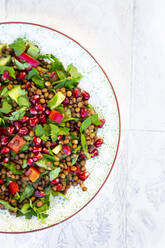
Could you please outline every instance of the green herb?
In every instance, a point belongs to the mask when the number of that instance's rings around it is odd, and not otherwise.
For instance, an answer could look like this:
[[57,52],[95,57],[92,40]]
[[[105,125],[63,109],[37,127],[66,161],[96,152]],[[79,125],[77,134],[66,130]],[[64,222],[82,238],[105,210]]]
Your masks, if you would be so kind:
[[11,112],[12,108],[12,107],[7,101],[3,101],[2,104],[2,108],[0,108],[0,112],[7,114],[10,112]]
[[55,96],[49,101],[47,105],[51,110],[56,108],[57,107],[64,101],[65,97],[65,95],[63,93],[59,92],[57,92]]
[[73,139],[78,140],[79,140],[79,137],[74,135],[72,132],[70,134],[72,139],[75,140]]
[[82,123],[80,127],[80,132],[84,132],[92,123],[95,125],[99,125],[102,123],[99,121],[98,114],[93,114],[95,115],[92,115],[85,119]]
[[92,155],[88,153],[88,146],[86,140],[85,135],[81,133],[81,142],[82,148],[84,152],[84,154],[87,156],[88,160],[91,156]]
[[29,148],[30,143],[28,142],[22,146],[19,152],[20,153],[28,150]]
[[38,87],[42,89],[46,86],[45,85],[43,78],[42,78],[39,76],[34,76],[33,75],[32,80],[36,85]]
[[63,104],[60,104],[57,108],[56,106],[56,111],[60,112],[62,114],[66,113],[65,112]]
[[13,156],[14,158],[17,154],[15,152],[11,151],[12,158]]
[[32,43],[28,43],[29,47],[27,51],[27,54],[36,59],[39,57],[39,52],[40,54],[39,48]]
[[50,155],[54,155],[53,152],[49,146],[48,148]]
[[15,79],[16,78],[15,75],[15,71],[13,67],[7,66],[0,66],[0,74],[3,74],[4,71],[8,71],[9,75],[13,78]]
[[61,170],[58,166],[57,168],[56,168],[53,170],[49,172],[50,181],[51,181],[58,177],[59,174]]
[[34,191],[34,189],[32,185],[30,184],[28,184],[25,188],[23,192],[22,192],[20,196],[20,201],[19,199],[20,203],[27,198],[28,198],[33,195]]
[[77,153],[77,150],[78,152],[81,148],[81,146],[77,146],[76,148],[72,150],[73,153]]
[[50,134],[50,126],[48,124],[44,124],[44,128],[43,126],[44,131],[44,135],[49,136]]
[[24,117],[26,110],[26,109],[27,108],[24,107],[20,108],[21,109],[14,111],[16,112],[13,112],[9,118],[9,120],[13,121],[16,120],[22,119]]
[[44,135],[40,137],[43,141],[45,141],[49,140],[49,137]]
[[47,154],[43,154],[44,158],[48,159],[49,160],[57,162],[58,161],[53,154],[53,156]]
[[20,199],[20,195],[17,191],[16,194],[14,198],[15,199],[17,200]]
[[24,136],[24,140],[25,138],[28,142],[29,141],[33,140],[33,137],[28,135],[29,136]]
[[47,170],[50,170],[52,166],[52,164],[49,160],[44,158],[45,159],[42,159],[36,162],[37,166],[41,167]]
[[66,73],[65,73],[62,71],[56,70],[56,72],[60,80],[63,79],[67,78],[66,77]]
[[22,175],[23,173],[23,172],[16,169],[14,164],[13,163],[9,164],[5,163],[0,163],[14,174],[18,175]]
[[80,155],[77,155],[71,159],[71,161],[72,165],[76,164],[77,160],[79,156]]
[[63,88],[63,87],[70,90],[77,87],[78,81],[79,83],[79,78],[70,78],[72,79],[66,78],[68,79],[65,79],[57,81],[54,82],[53,85],[55,84],[54,89],[59,88]]
[[50,130],[50,132],[51,138],[54,143],[57,139],[58,135],[58,130],[59,130],[57,126],[53,124],[49,124],[51,132]]
[[69,133],[70,129],[66,127],[61,128],[63,127],[59,128],[58,133],[58,135],[69,135]]
[[41,88],[41,89],[45,87],[44,79],[41,77],[40,78],[39,71],[35,68],[33,68],[30,72],[29,70],[28,76],[28,80],[31,79],[32,79],[32,80],[36,85],[37,87]]
[[11,181],[16,181],[12,178],[7,176],[6,178],[5,176],[5,186],[8,186],[9,185]]
[[24,158],[22,168],[24,169],[28,166],[26,158],[25,160]]
[[35,135],[39,137],[43,136],[45,133],[43,128],[41,124],[38,124],[35,129]]
[[86,106],[90,109],[94,110],[94,107],[90,104],[89,104]]
[[75,117],[67,117],[69,118],[64,118],[62,121],[62,122],[66,122],[74,120],[76,122],[80,121],[79,120],[79,118]]
[[18,60],[14,58],[14,63],[17,67],[19,70],[24,70],[30,67],[30,64],[25,62],[23,63],[19,62]]
[[18,56],[24,52],[26,48],[26,41],[25,40],[21,38],[17,38],[13,43],[8,46],[11,48],[13,48],[16,55],[17,56]]
[[18,100],[18,104],[21,106],[24,106],[28,108],[30,107],[30,104],[28,96],[24,95],[23,96],[19,96],[17,102]]
[[12,207],[9,203],[5,201],[0,199],[0,204],[2,204],[6,209],[14,211],[18,209],[16,207]]
[[79,82],[82,77],[82,76],[78,71],[76,67],[71,64],[67,66],[67,72],[73,77],[71,78],[76,78],[78,81]]
[[62,62],[60,62],[58,58],[57,58],[52,54],[44,54],[46,55],[41,55],[40,58],[47,59],[51,62],[49,71],[55,71],[59,70],[57,71],[65,70],[63,65]]

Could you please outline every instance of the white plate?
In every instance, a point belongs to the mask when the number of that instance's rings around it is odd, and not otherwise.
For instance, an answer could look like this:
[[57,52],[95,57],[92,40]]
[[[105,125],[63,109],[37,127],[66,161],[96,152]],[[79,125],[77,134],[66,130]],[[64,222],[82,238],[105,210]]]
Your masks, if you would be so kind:
[[99,156],[88,161],[86,166],[91,175],[85,182],[88,189],[86,192],[82,192],[81,187],[71,187],[67,194],[69,201],[64,200],[60,197],[56,197],[49,211],[49,217],[45,220],[45,224],[41,223],[41,221],[34,217],[30,220],[27,220],[23,217],[15,217],[9,214],[8,211],[0,210],[0,232],[22,232],[33,231],[44,228],[49,227],[65,220],[72,216],[89,203],[98,192],[108,177],[114,164],[118,150],[120,135],[120,120],[118,104],[114,91],[111,84],[103,70],[89,52],[88,52],[74,40],[57,31],[40,25],[24,23],[4,23],[0,25],[0,42],[9,44],[15,39],[19,37],[25,38],[37,44],[41,49],[41,53],[52,53],[62,61],[65,66],[71,63],[77,67],[83,77],[80,83],[80,87],[88,91],[91,95],[90,102],[94,106],[101,117],[106,119],[106,123],[102,129],[99,129],[98,135],[104,139],[104,143],[99,150]]

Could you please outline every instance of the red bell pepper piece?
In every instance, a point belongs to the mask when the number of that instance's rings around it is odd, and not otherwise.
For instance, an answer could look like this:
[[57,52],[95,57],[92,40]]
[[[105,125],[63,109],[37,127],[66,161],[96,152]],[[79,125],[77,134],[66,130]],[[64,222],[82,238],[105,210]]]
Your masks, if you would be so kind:
[[55,110],[52,110],[50,114],[49,115],[49,119],[51,119],[53,121],[57,123],[61,123],[61,122],[63,118],[63,114],[62,114],[59,112]]
[[37,67],[40,63],[32,57],[27,54],[23,52],[22,54],[18,56],[18,58],[25,61],[31,65],[33,67]]
[[14,136],[14,138],[9,142],[8,146],[13,152],[18,153],[20,150],[22,146],[26,144],[26,142],[23,138],[18,135]]
[[38,179],[40,175],[40,171],[36,168],[33,166],[31,166],[26,173],[26,174],[32,182],[34,182]]
[[10,192],[13,194],[17,193],[18,191],[19,193],[19,188],[16,182],[10,182],[9,187]]

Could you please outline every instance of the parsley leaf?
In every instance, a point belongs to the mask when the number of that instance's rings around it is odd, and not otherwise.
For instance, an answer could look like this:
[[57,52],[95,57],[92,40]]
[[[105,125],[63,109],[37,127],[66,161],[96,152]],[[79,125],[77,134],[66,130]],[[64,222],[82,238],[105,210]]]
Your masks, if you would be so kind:
[[14,164],[13,163],[9,164],[5,163],[1,163],[2,165],[8,169],[14,173],[12,174],[21,175],[23,174],[23,172],[16,169]]
[[15,79],[16,78],[15,75],[15,71],[13,67],[7,66],[0,66],[0,74],[3,74],[4,71],[8,71],[9,75],[13,78]]
[[24,106],[28,108],[29,106],[30,108],[30,104],[28,96],[24,95],[23,96],[19,96],[17,100],[17,101],[20,106]]
[[40,160],[39,160],[36,162],[37,166],[41,167],[47,170],[51,170],[52,166],[52,163],[50,162],[51,161],[45,158],[44,158]]
[[36,59],[38,58],[40,52],[39,48],[32,43],[28,43],[29,47],[28,51],[27,49],[27,54]]
[[52,54],[44,54],[46,55],[41,55],[40,58],[47,59],[51,62],[49,71],[64,70],[64,66],[63,66],[62,62],[60,62],[58,58],[57,58]]
[[8,94],[12,100],[13,100],[17,103],[18,103],[18,99],[21,95],[22,96],[26,94],[25,90],[22,89],[20,85],[17,85],[13,87],[8,93]]
[[34,189],[32,185],[30,184],[28,184],[25,188],[23,192],[21,193],[19,202],[21,203],[21,202],[27,198],[28,198],[33,195],[34,191]]
[[26,168],[28,166],[26,158],[25,160],[24,158],[22,167],[23,169]]
[[38,124],[35,129],[35,135],[39,137],[44,136],[42,135],[46,135],[45,134],[44,130],[41,124]]
[[0,204],[2,204],[6,209],[11,210],[17,210],[17,208],[16,207],[12,207],[9,203],[5,201],[0,199]]
[[35,68],[31,68],[33,69],[28,72],[28,77],[27,78],[28,80],[32,78],[34,76],[38,76],[39,74],[38,70]]
[[82,123],[80,127],[80,132],[82,132],[86,130],[92,123],[95,125],[99,125],[102,123],[99,121],[98,114],[93,114],[95,115],[92,115],[85,119]]
[[52,141],[55,142],[57,140],[59,128],[55,125],[53,124],[49,124],[50,128],[50,133]]
[[54,89],[59,88],[63,88],[63,87],[70,90],[77,87],[78,81],[79,83],[79,78],[70,78],[72,79],[67,78],[62,80],[56,81],[52,84],[55,84]]
[[2,104],[2,108],[0,108],[0,112],[7,114],[10,112],[11,112],[12,108],[12,107],[7,101],[3,101]]
[[71,76],[73,78],[77,78],[78,83],[82,77],[82,75],[80,74],[75,66],[72,65],[74,64],[71,64],[67,66],[67,71]]
[[40,78],[39,71],[35,68],[31,68],[33,69],[29,71],[28,75],[27,79],[28,77],[28,81],[29,79],[33,79],[32,80],[36,85],[37,87],[41,88],[41,89],[45,87],[44,79],[41,77]]
[[82,148],[84,152],[84,153],[88,159],[91,157],[91,154],[88,153],[88,146],[86,140],[85,135],[81,133],[81,142]]
[[9,120],[14,121],[14,120],[18,120],[24,117],[26,111],[26,107],[24,107],[20,108],[21,109],[14,111],[16,112],[13,112],[9,118]]
[[13,48],[16,55],[17,56],[18,56],[24,52],[26,48],[26,41],[25,40],[21,38],[17,38],[13,43],[8,46],[11,48]]

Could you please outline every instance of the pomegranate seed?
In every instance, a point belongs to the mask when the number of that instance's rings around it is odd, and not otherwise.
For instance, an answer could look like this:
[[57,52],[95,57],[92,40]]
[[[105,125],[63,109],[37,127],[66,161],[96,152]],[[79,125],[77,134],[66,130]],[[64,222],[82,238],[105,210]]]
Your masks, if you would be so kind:
[[101,119],[100,118],[101,124],[96,127],[101,128],[103,127],[105,123],[105,119]]
[[71,150],[70,146],[66,145],[62,145],[64,146],[62,147],[63,151],[66,155],[70,155],[71,154]]
[[99,139],[95,141],[94,146],[98,148],[99,147],[103,144],[103,139]]
[[0,179],[0,185],[4,184],[4,180],[2,179]]
[[45,114],[41,114],[39,117],[40,122],[44,124],[45,122],[46,124],[46,118]]
[[46,109],[45,113],[48,115],[52,112],[50,111],[52,110]]
[[56,186],[56,191],[60,191],[62,188],[62,184],[60,183],[59,182]]
[[4,158],[2,162],[4,163],[8,163],[9,162],[9,158]]
[[9,74],[9,72],[8,71],[4,71],[3,74],[2,78],[3,78],[4,81],[8,78]]
[[38,103],[35,104],[35,109],[42,112],[46,109],[45,108],[42,104]]
[[36,126],[39,122],[39,120],[36,116],[29,119],[31,120],[29,122],[31,127],[32,127]]
[[29,107],[31,108],[29,110],[32,115],[36,115],[37,114],[37,110],[33,107]]
[[28,166],[29,165],[32,165],[33,163],[33,159],[31,158],[30,157],[27,161]]
[[80,178],[83,182],[84,181],[89,177],[90,173],[87,171],[84,172],[79,175],[79,180]]
[[25,87],[27,89],[29,89],[31,85],[30,82],[26,82]]
[[58,139],[59,141],[62,140],[63,136],[64,135],[58,135]]
[[2,136],[1,139],[1,143],[2,145],[6,145],[9,141],[9,138],[6,136]]
[[3,135],[5,135],[7,131],[7,129],[5,128],[0,127],[0,136]]
[[94,149],[89,153],[92,154],[91,158],[98,156],[98,154],[99,154],[97,149]]
[[21,135],[28,135],[30,131],[27,127],[23,127],[21,128],[20,128],[18,133]]
[[67,96],[62,103],[65,105],[69,104],[69,98]]
[[43,151],[42,150],[42,148],[40,147],[34,146],[32,149],[33,152],[36,153]]
[[44,197],[46,194],[44,192],[36,191],[35,194],[36,197]]
[[58,145],[58,143],[56,142],[51,142],[51,146],[50,144],[51,148],[52,148]]
[[24,80],[26,76],[26,72],[20,72],[17,78],[19,80]]
[[51,72],[50,74],[50,78],[53,78],[55,76],[55,72]]
[[25,123],[29,121],[29,117],[27,116],[25,116],[21,119],[19,120],[23,123]]
[[76,123],[75,128],[77,131],[80,131],[80,128]]
[[90,94],[88,92],[84,91],[82,92],[83,100],[88,100],[90,98]]
[[19,131],[19,130],[21,126],[20,122],[19,121],[15,121],[14,124],[17,131]]
[[43,149],[43,153],[48,154],[49,154],[49,150],[48,149],[44,147]]
[[40,95],[33,95],[30,99],[30,101],[34,104],[38,101],[40,97],[38,96]]
[[86,108],[81,108],[80,113],[81,117],[83,118],[87,117],[87,113],[88,115],[87,110]]
[[86,158],[86,155],[84,154],[80,154],[80,158]]
[[35,136],[33,137],[33,141],[37,146],[41,145],[42,141],[39,137]]
[[14,133],[15,129],[15,127],[13,126],[9,126],[7,129],[8,134],[11,135]]
[[3,147],[1,150],[2,155],[3,154],[6,154],[10,152],[10,149],[7,147]]
[[59,179],[60,178],[55,178],[55,179],[51,181],[52,186],[53,185],[56,185],[60,182]]
[[74,173],[79,174],[81,173],[81,170],[79,166],[77,166],[77,168],[74,172]]
[[80,95],[81,97],[81,93],[80,89],[76,88],[74,88],[72,92],[73,97],[78,98]]
[[35,162],[43,158],[42,154],[41,153],[37,153],[39,154],[34,155],[33,160]]

